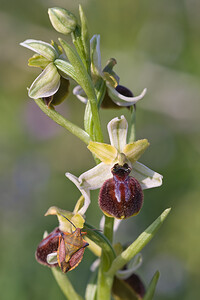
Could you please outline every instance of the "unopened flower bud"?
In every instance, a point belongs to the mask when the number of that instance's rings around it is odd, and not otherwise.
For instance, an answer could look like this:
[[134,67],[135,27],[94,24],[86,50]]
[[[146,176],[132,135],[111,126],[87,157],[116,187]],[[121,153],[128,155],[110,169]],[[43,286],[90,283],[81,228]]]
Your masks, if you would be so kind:
[[55,30],[63,34],[68,34],[74,31],[76,27],[77,23],[77,19],[76,18],[72,13],[67,10],[62,8],[54,7],[55,8],[50,8],[48,11],[50,20]]

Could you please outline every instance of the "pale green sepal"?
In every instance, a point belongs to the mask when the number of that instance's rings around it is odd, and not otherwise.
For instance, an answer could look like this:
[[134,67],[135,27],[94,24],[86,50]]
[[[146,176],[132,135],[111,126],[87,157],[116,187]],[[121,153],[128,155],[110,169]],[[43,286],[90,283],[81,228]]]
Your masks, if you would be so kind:
[[53,253],[48,254],[46,259],[48,264],[51,264],[49,265],[54,264],[58,263],[57,256],[57,252],[53,252]]
[[140,235],[130,246],[119,255],[116,258],[113,262],[108,272],[107,271],[108,275],[115,275],[117,271],[121,269],[138,253],[139,253],[154,236],[168,215],[171,209],[172,208],[168,208],[141,234]]
[[150,169],[144,165],[138,162],[135,162],[132,168],[131,174],[130,175],[134,177],[139,181],[141,186],[143,190],[146,189],[161,186],[162,184],[162,180],[163,176],[156,172]]
[[118,105],[121,106],[130,106],[134,104],[145,96],[147,89],[145,88],[140,95],[133,97],[128,97],[121,94],[112,86],[108,83],[107,84],[108,90],[108,94],[113,101],[114,102]]
[[25,47],[39,54],[40,55],[44,56],[47,60],[52,61],[59,57],[59,53],[57,53],[57,52],[53,46],[45,42],[39,40],[29,39],[21,43],[20,44],[20,45]]
[[78,76],[78,75],[75,70],[73,66],[68,62],[64,60],[60,59],[56,59],[54,62],[55,66],[62,72],[66,75],[70,77],[76,81],[77,82],[79,81]]
[[100,35],[95,35],[91,38],[90,42],[91,60],[91,71],[93,75],[102,76],[103,76],[101,64],[101,60],[100,43]]
[[130,144],[128,144],[124,147],[123,152],[128,158],[131,162],[133,165],[136,162],[145,151],[150,144],[149,143],[147,139],[141,139],[143,140],[138,140]]
[[34,54],[33,57],[29,58],[28,62],[28,66],[39,67],[43,69],[45,69],[50,62],[50,61],[45,58],[44,56],[36,54]]
[[53,27],[54,27],[55,30],[63,34],[67,34],[66,35],[74,31],[76,27],[77,23],[77,20],[75,16],[69,11],[63,8],[55,7],[53,8],[49,8],[48,11],[49,17]]
[[[52,215],[56,215],[58,219],[59,223],[59,229],[63,232],[72,232],[76,229],[74,228],[83,228],[85,220],[84,219],[80,213],[76,213],[76,214],[73,213],[59,208],[55,206],[53,206],[49,208],[45,214],[45,216]],[[66,218],[62,217],[65,216]],[[70,222],[71,220],[72,224]]]
[[49,63],[48,65],[39,76],[35,79],[30,88],[28,92],[29,97],[35,99],[41,98],[48,97],[55,94],[59,88],[60,84],[60,75],[59,75],[56,67],[55,67],[53,63]]
[[153,300],[153,298],[155,291],[158,280],[160,275],[159,271],[157,271],[154,275],[148,287],[145,295],[143,299],[144,300]]
[[123,150],[126,144],[127,133],[128,129],[128,124],[124,116],[123,115],[119,118],[117,117],[113,119],[109,122],[107,127],[110,139],[111,145],[115,147],[120,153],[124,151]]
[[117,79],[116,81],[115,77],[110,74],[106,72],[102,73],[104,74],[103,77],[106,82],[106,85],[108,85],[108,84],[114,88],[116,88],[116,87],[118,84]]
[[103,162],[106,164],[111,164],[116,157],[117,157],[117,152],[116,148],[111,145],[103,143],[94,142],[90,141],[89,145],[87,147],[93,154]]
[[71,283],[66,274],[62,273],[59,269],[55,268],[51,268],[53,275],[66,298],[66,299],[71,300],[83,300],[83,299],[75,290]]
[[78,85],[73,89],[73,93],[82,103],[87,104],[88,100],[84,91],[80,85]]
[[141,253],[138,253],[127,265],[127,269],[123,270],[118,270],[116,274],[117,277],[124,280],[128,278],[141,266],[142,262],[142,257]]
[[111,168],[111,166],[106,164],[102,162],[93,168],[80,175],[79,180],[82,187],[92,190],[100,188],[106,180],[112,177]]
[[80,214],[84,215],[87,210],[88,206],[89,206],[91,201],[90,200],[90,193],[89,191],[85,186],[81,185],[81,183],[80,179],[75,176],[72,174],[67,172],[66,174],[65,172],[65,176],[68,178],[75,184],[82,194],[85,200],[84,199],[84,204],[79,211],[79,215]]
[[[117,87],[115,86],[118,85],[120,80],[119,76],[113,71],[113,67],[117,64],[117,62],[115,58],[111,58],[107,61],[106,65],[103,70],[103,76],[106,81],[107,84],[111,83],[112,88],[113,87]],[[110,80],[109,78],[110,76]]]

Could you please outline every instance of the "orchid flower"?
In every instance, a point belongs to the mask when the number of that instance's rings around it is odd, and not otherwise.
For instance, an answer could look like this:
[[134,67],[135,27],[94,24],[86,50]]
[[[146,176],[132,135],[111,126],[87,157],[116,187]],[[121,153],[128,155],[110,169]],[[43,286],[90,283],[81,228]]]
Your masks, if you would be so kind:
[[[135,104],[139,100],[143,98],[146,93],[146,89],[144,89],[140,95],[134,97],[132,92],[127,88],[119,84],[119,78],[117,74],[113,70],[114,65],[117,63],[115,59],[110,59],[107,63],[104,69],[102,70],[101,64],[100,41],[100,35],[94,35],[90,41],[91,55],[91,72],[94,82],[97,83],[100,77],[106,84],[106,92],[103,100],[101,106],[107,108],[113,107],[124,106],[128,107]],[[87,103],[87,98],[82,88],[79,85],[74,88],[73,93],[78,99],[84,103]]]
[[[59,223],[59,227],[57,227],[49,234],[45,234],[43,240],[39,244],[36,251],[36,258],[39,263],[46,265],[50,267],[54,267],[59,265],[64,273],[73,269],[81,262],[85,248],[89,244],[83,240],[82,235],[85,235],[81,231],[84,225],[85,220],[81,214],[79,209],[82,205],[82,199],[80,198],[77,203],[73,212],[66,211],[54,206],[49,208],[45,215],[57,215]],[[68,240],[70,244],[70,248],[66,243]],[[65,253],[64,257],[60,250]]]
[[[123,219],[137,214],[141,209],[143,202],[143,198],[142,189],[146,189],[156,187],[162,185],[162,175],[153,171],[139,162],[137,161],[149,145],[148,141],[145,139],[136,141],[129,144],[126,143],[127,138],[128,124],[124,116],[120,118],[113,118],[108,124],[108,131],[111,144],[102,143],[90,141],[88,148],[95,156],[101,160],[101,163],[79,176],[79,178],[69,173],[65,174],[80,190],[84,198],[84,203],[82,210],[87,209],[90,203],[90,190],[101,188],[99,198],[99,203],[100,207],[107,216],[113,216],[118,219]],[[116,199],[115,204],[106,197],[112,197],[108,189],[111,183],[107,181],[112,179],[117,168],[121,172],[126,172],[129,182],[131,181],[134,186],[134,201],[130,198],[130,194],[128,191],[128,198],[126,198],[125,203],[126,208],[121,204],[120,191],[115,194]],[[130,185],[130,193],[132,189]],[[128,201],[129,198],[132,201]]]
[[60,75],[55,65],[54,66],[54,61],[58,58],[62,57],[62,52],[61,48],[55,43],[49,44],[45,42],[37,40],[29,39],[20,44],[20,45],[25,47],[37,53],[32,56],[29,60],[29,66],[39,67],[43,70],[37,78],[33,82],[28,90],[29,97],[34,99],[43,98],[46,102],[49,107],[50,104],[55,105],[60,104],[67,96],[69,93],[69,80],[66,78]]
[[132,143],[128,144],[126,142],[127,138],[128,124],[124,116],[121,116],[121,118],[115,118],[111,120],[108,124],[108,131],[110,139],[111,144],[100,143],[91,141],[88,146],[88,149],[99,158],[102,162],[93,168],[86,172],[81,175],[78,179],[81,187],[85,189],[91,190],[100,188],[106,180],[112,177],[111,168],[116,164],[122,165],[126,163],[129,165],[132,170],[129,176],[132,176],[138,180],[143,190],[146,189],[156,187],[162,185],[162,177],[159,173],[155,172],[137,161],[149,145],[148,141],[145,139],[136,141]]

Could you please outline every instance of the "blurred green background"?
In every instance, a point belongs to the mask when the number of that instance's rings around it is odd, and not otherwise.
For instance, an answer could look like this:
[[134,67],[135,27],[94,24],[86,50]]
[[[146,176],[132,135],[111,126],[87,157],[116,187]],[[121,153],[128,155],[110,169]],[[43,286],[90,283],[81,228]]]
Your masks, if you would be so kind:
[[[118,63],[115,69],[121,78],[120,82],[128,87],[137,95],[146,86],[149,92],[137,106],[137,138],[148,138],[151,145],[140,161],[164,176],[163,187],[145,191],[145,202],[140,215],[122,222],[115,240],[125,242],[134,240],[165,208],[172,207],[172,212],[156,236],[143,251],[143,264],[138,272],[147,286],[156,269],[160,270],[161,274],[155,297],[156,300],[181,299],[199,299],[200,263],[200,200],[200,187],[199,182],[200,159],[199,119],[200,107],[199,99],[200,91],[200,20],[199,16],[200,4],[198,0],[139,1],[97,0],[78,1],[74,0],[36,0],[28,1],[22,0],[12,1],[0,0],[0,15],[1,19],[0,36],[1,65],[0,82],[0,189],[1,193],[0,228],[1,235],[0,258],[0,298],[4,300],[47,299],[64,299],[49,269],[40,265],[35,261],[34,252],[45,230],[51,231],[57,224],[56,216],[43,217],[49,206],[55,205],[64,209],[72,210],[80,192],[63,174],[67,171],[77,175],[94,165],[92,157],[84,144],[43,115],[32,100],[28,98],[26,89],[37,75],[39,70],[27,67],[27,60],[33,53],[27,49],[20,47],[19,43],[28,38],[40,39],[47,42],[60,36],[51,27],[47,12],[48,7],[59,6],[67,8],[78,15],[78,3],[82,4],[88,19],[91,36],[96,33],[101,34],[102,66],[111,57],[116,58]],[[93,262],[94,256],[86,249],[83,261],[77,269],[68,274],[70,278],[79,292],[83,294],[86,283],[90,275],[88,266]],[[82,126],[83,120],[84,105],[71,95],[58,109],[63,115]],[[101,213],[97,205],[97,193],[92,193],[93,201],[87,212],[87,221],[98,228]],[[106,125],[111,118],[123,114],[128,117],[128,110],[102,111],[101,118],[107,140]]]

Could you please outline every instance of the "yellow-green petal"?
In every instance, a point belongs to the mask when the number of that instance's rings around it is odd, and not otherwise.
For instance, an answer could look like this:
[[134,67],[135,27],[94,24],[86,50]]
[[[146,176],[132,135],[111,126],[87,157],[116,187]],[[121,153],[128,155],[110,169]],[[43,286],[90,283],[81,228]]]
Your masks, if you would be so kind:
[[147,148],[150,145],[147,139],[144,139],[128,144],[124,147],[123,152],[131,162],[133,164],[137,161]]
[[[84,219],[80,214],[75,214],[69,211],[64,210],[59,208],[55,206],[53,206],[49,208],[45,214],[45,216],[52,215],[56,215],[58,219],[59,223],[59,229],[64,232],[73,232],[75,229],[75,227],[79,228],[83,228],[85,220]],[[71,221],[74,225],[74,226],[69,222]],[[66,218],[62,217],[65,216]],[[66,220],[69,219],[70,221]]]
[[108,144],[95,142],[90,141],[89,146],[88,144],[88,149],[98,158],[103,162],[106,164],[110,164],[114,161],[117,156],[118,151],[117,150],[114,146]]

